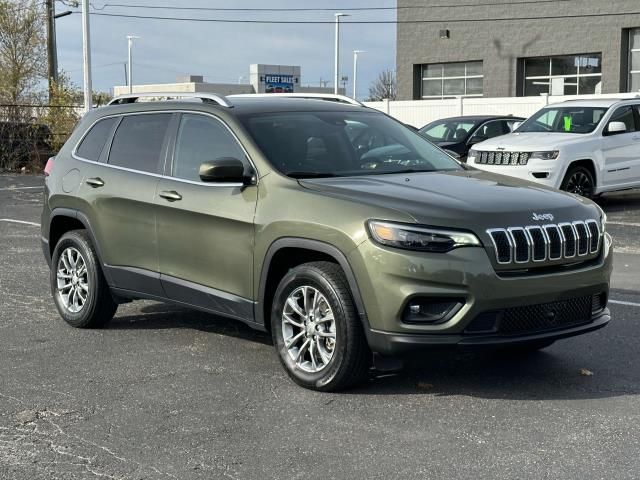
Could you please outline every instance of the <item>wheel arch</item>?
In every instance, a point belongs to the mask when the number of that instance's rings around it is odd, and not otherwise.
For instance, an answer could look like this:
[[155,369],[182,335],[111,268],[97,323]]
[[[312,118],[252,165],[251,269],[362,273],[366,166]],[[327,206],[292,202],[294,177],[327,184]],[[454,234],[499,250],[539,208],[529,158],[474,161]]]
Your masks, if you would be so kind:
[[599,184],[600,176],[596,163],[594,159],[585,157],[585,158],[576,159],[569,162],[562,178],[562,183],[564,183],[567,175],[572,168],[579,166],[589,169],[593,176],[595,189],[597,191],[600,186]]
[[[60,239],[66,232],[77,229],[82,229],[86,230],[95,249],[101,266],[104,266],[103,258],[99,244],[96,240],[94,233],[88,218],[83,213],[78,210],[60,207],[52,210],[47,231],[49,236],[49,254],[52,255],[56,245]],[[102,269],[109,285],[113,284],[106,269]]]
[[[335,246],[321,241],[303,238],[291,237],[285,237],[274,241],[268,249],[263,262],[260,277],[258,296],[254,312],[255,321],[270,331],[269,312],[275,291],[280,280],[289,269],[304,263],[321,260],[328,260],[338,264],[344,272],[358,313],[366,333],[368,333],[368,322],[364,305],[353,271],[344,253]],[[285,262],[279,263],[284,256]]]

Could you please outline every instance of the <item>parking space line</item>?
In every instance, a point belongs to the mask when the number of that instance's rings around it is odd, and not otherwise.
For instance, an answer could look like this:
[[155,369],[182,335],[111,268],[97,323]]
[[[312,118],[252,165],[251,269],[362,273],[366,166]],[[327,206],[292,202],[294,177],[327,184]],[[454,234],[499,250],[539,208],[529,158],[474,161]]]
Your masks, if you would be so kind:
[[628,306],[640,307],[640,303],[631,302],[618,300],[614,300],[610,299],[609,302],[610,303]]
[[36,189],[41,189],[45,187],[43,186],[29,186],[25,187],[4,187],[0,188],[0,191],[8,191],[17,190]]
[[40,227],[40,223],[26,221],[11,219],[6,219],[2,218],[4,219],[0,219],[0,222],[14,223]]

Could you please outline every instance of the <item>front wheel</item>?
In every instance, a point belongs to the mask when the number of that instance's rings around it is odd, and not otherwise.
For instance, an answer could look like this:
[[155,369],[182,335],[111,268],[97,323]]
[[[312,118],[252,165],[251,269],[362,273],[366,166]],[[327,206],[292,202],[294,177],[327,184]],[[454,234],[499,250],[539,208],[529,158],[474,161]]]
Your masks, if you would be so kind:
[[273,341],[281,362],[290,377],[301,386],[320,391],[334,391],[354,385],[366,378],[371,360],[371,354],[368,348],[361,323],[353,303],[350,290],[344,274],[338,265],[328,262],[314,262],[301,265],[290,270],[280,283],[275,294],[271,316],[271,322]]
[[590,170],[582,166],[577,166],[569,169],[561,185],[561,190],[562,190],[588,198],[593,198],[595,190],[595,182],[594,177]]

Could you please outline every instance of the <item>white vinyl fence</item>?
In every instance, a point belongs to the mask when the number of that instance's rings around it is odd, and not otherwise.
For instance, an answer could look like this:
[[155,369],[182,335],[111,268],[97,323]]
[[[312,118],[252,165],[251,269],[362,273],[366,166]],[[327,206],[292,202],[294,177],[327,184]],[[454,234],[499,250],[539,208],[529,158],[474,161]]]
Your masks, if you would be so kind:
[[365,102],[367,106],[380,110],[403,122],[419,128],[434,120],[463,115],[510,115],[524,117],[528,117],[541,108],[549,104],[575,99],[634,98],[637,94],[625,94],[586,95],[576,96],[550,96],[546,95],[537,97],[504,97],[500,98],[466,97],[438,100],[393,101]]

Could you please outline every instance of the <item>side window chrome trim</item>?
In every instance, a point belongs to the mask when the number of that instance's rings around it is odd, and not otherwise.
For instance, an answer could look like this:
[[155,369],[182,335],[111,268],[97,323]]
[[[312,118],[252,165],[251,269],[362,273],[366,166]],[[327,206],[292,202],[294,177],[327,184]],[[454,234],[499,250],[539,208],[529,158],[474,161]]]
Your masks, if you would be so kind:
[[77,155],[77,149],[90,130],[100,121],[108,118],[138,115],[168,113],[197,114],[207,116],[218,121],[227,128],[245,154],[247,160],[251,165],[255,172],[256,181],[255,185],[259,185],[259,177],[258,170],[246,149],[232,130],[223,120],[216,116],[206,112],[183,110],[160,110],[156,111],[123,113],[103,116],[95,120],[86,130],[74,147],[71,154],[74,159],[85,162],[111,168],[174,181],[208,187],[228,187],[235,188],[244,186],[243,183],[198,182],[182,179],[168,175],[143,171],[114,165],[104,162],[95,161],[84,158]]

